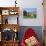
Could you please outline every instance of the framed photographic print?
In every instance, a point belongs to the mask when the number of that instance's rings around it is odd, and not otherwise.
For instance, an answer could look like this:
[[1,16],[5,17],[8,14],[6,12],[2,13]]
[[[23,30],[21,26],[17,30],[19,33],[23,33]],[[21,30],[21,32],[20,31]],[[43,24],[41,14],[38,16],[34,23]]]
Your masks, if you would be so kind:
[[2,10],[2,15],[9,15],[9,10]]
[[10,15],[14,15],[14,10],[10,10],[9,13]]
[[11,15],[16,15],[18,12],[15,10],[10,10],[9,13]]
[[23,11],[23,18],[37,18],[37,9],[35,8],[24,8]]

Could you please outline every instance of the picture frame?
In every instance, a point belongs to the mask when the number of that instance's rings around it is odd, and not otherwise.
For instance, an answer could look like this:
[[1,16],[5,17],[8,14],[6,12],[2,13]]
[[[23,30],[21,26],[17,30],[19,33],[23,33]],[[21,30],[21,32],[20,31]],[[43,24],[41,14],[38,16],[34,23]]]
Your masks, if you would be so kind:
[[9,10],[2,10],[2,15],[9,15]]
[[33,19],[37,18],[37,8],[24,8],[23,11],[23,18],[26,18],[24,19],[29,18]]
[[11,15],[16,15],[18,12],[15,10],[10,10],[9,13]]

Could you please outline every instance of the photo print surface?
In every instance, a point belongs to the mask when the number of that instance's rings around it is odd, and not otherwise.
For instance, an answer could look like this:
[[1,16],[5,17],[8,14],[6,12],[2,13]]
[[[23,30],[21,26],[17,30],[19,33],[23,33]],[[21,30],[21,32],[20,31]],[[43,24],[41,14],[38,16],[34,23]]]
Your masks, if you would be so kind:
[[24,8],[23,11],[23,18],[33,18],[31,19],[36,18],[37,18],[37,8]]

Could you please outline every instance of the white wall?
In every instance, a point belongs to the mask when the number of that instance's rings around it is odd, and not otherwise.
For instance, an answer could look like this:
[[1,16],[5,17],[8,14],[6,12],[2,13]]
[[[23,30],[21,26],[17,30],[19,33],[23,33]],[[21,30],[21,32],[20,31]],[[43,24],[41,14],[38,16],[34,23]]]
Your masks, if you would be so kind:
[[[26,26],[43,26],[43,9],[42,2],[44,1],[40,0],[23,0],[19,1],[19,0],[17,1],[20,2],[20,6],[22,7],[20,12],[20,16],[21,15],[19,19],[20,19],[20,23],[22,24],[19,25]],[[23,15],[22,17],[23,13],[22,14],[23,10],[22,9],[24,8],[37,8],[37,19],[23,19]]]
[[12,6],[10,7],[14,6],[15,3],[13,2],[16,0],[0,0],[0,6],[3,7],[9,7]]
[[[20,11],[19,22],[20,26],[43,26],[43,9],[42,2],[44,1],[40,0],[20,0],[22,1],[18,0],[17,0],[18,4],[19,8],[20,6]],[[23,8],[37,8],[37,18],[35,19],[24,19],[23,16]],[[15,5],[14,1],[16,0],[0,0],[0,6],[4,7],[5,5],[5,7],[8,6],[14,6]]]

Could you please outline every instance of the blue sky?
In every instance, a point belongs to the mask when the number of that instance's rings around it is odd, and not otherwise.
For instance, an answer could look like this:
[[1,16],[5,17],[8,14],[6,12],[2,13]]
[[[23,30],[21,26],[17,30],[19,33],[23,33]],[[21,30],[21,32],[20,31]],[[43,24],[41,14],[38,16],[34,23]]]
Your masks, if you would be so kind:
[[28,12],[36,12],[38,10],[35,8],[24,8],[24,10],[26,10]]

